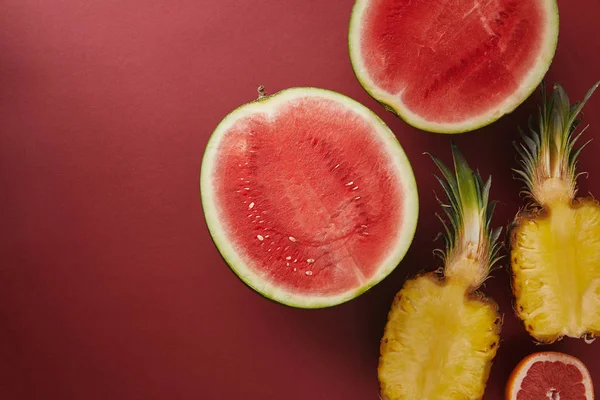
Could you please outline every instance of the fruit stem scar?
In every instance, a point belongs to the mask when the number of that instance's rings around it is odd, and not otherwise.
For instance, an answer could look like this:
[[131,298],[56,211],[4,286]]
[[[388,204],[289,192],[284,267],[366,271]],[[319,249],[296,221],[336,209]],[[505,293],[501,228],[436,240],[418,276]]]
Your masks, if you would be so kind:
[[257,90],[258,90],[258,98],[259,100],[264,98],[268,97],[266,93],[265,89],[263,85],[260,85]]

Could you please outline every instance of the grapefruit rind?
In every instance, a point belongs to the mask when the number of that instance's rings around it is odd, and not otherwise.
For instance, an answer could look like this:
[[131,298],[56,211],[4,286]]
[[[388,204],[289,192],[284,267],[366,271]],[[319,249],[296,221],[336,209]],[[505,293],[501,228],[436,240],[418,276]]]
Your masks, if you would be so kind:
[[369,76],[368,70],[363,61],[360,47],[362,20],[365,11],[372,0],[356,0],[352,11],[349,28],[349,51],[351,63],[356,77],[368,94],[411,126],[426,131],[444,134],[454,134],[468,132],[489,125],[503,116],[512,112],[532,94],[545,76],[552,62],[558,42],[559,18],[558,6],[555,0],[543,0],[547,18],[546,31],[540,36],[546,39],[535,65],[524,79],[518,89],[500,105],[485,113],[458,123],[440,123],[431,121],[413,112],[402,102],[401,95],[390,93],[379,87]]
[[522,382],[527,375],[529,369],[535,362],[555,362],[557,361],[576,366],[583,376],[583,382],[586,392],[586,398],[589,400],[594,400],[594,391],[591,376],[587,368],[583,362],[574,356],[562,353],[549,351],[532,354],[524,358],[514,369],[511,374],[507,383],[505,400],[516,400],[518,393],[521,388]]
[[[214,243],[221,255],[234,273],[248,286],[266,298],[288,306],[299,308],[322,308],[334,306],[356,298],[387,277],[403,259],[411,244],[416,230],[419,209],[417,187],[412,167],[402,147],[393,133],[379,117],[365,106],[344,95],[324,89],[308,87],[299,87],[283,90],[277,93],[238,107],[223,119],[212,134],[207,144],[202,163],[200,178],[200,192],[206,223]],[[381,264],[377,272],[362,285],[335,296],[311,296],[294,293],[277,286],[263,279],[247,265],[228,239],[223,225],[218,215],[215,194],[212,184],[212,175],[220,142],[226,132],[240,119],[259,112],[270,114],[279,106],[291,100],[308,96],[321,98],[338,102],[355,112],[371,124],[378,138],[382,141],[393,160],[402,185],[403,203],[402,223],[399,227],[398,241],[393,245],[394,249]]]

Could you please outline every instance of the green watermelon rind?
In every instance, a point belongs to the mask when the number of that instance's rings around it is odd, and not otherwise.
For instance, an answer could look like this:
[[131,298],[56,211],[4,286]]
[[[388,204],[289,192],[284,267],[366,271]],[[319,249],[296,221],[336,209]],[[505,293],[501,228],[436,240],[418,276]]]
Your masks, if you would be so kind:
[[408,124],[418,129],[430,132],[444,134],[458,134],[473,131],[491,124],[507,114],[511,113],[529,97],[539,85],[549,69],[555,54],[558,42],[559,30],[559,12],[556,0],[543,0],[546,4],[546,14],[548,18],[547,30],[546,34],[542,36],[547,38],[544,48],[537,62],[537,66],[531,69],[529,76],[523,80],[523,84],[519,88],[516,93],[511,96],[501,105],[495,108],[495,112],[484,114],[478,117],[459,123],[441,123],[431,122],[411,112],[394,96],[377,87],[378,86],[369,79],[366,67],[361,66],[359,50],[360,32],[360,25],[362,14],[370,0],[356,0],[351,13],[348,36],[348,45],[351,64],[356,78],[367,93],[389,111],[396,115]]
[[[418,191],[412,167],[399,141],[385,123],[376,114],[360,103],[342,94],[324,89],[309,87],[298,87],[283,90],[277,93],[240,106],[225,117],[216,128],[209,139],[202,161],[200,176],[200,193],[206,224],[216,248],[229,267],[242,282],[264,297],[284,305],[296,308],[313,309],[336,306],[356,298],[383,280],[395,269],[405,256],[413,240],[416,231],[419,209]],[[260,111],[264,112],[283,103],[287,100],[306,96],[317,96],[338,101],[363,116],[370,121],[389,152],[394,158],[403,187],[403,209],[402,222],[395,249],[381,266],[378,272],[366,283],[342,294],[328,297],[296,294],[274,285],[262,279],[246,265],[228,240],[219,219],[212,186],[212,167],[220,140],[225,132],[241,117]]]

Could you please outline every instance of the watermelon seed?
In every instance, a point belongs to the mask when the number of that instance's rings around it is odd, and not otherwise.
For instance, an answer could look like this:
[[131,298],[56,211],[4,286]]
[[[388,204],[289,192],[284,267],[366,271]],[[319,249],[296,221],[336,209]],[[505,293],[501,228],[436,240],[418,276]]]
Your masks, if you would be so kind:
[[353,191],[358,189],[360,187],[356,186],[352,188]]
[[338,164],[333,167],[334,170],[340,167],[340,164]]
[[353,199],[356,200],[358,200],[362,197],[358,196],[357,196]]
[[295,238],[291,236],[288,237],[288,238],[291,242],[295,242],[297,241],[296,238]]
[[298,270],[295,268],[293,268],[294,273],[296,271]]
[[286,259],[287,260],[291,260],[292,257],[291,256],[287,256]]
[[255,203],[253,202],[251,202],[248,207],[250,209],[252,209],[255,205]]
[[265,240],[263,239],[265,238],[261,235],[257,235],[257,239],[261,241]]
[[305,272],[306,275],[310,276],[314,273],[313,272],[309,270]]
[[315,259],[311,258],[309,259],[307,259],[306,262],[309,263],[314,263],[315,261]]
[[355,182],[351,181],[348,181],[350,182],[346,183],[346,186],[349,186],[353,184]]
[[290,264],[289,262],[288,262],[286,262],[286,266],[288,266],[289,268]]

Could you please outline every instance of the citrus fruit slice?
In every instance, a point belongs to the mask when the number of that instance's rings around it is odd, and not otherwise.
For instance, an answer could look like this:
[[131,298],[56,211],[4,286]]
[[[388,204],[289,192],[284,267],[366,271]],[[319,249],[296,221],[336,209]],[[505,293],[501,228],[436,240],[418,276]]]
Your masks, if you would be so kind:
[[585,365],[577,358],[563,353],[553,352],[539,352],[531,355],[522,360],[513,371],[508,381],[506,395],[506,400],[594,400],[594,394],[591,376]]
[[236,109],[219,124],[209,140],[202,163],[201,182],[202,203],[208,227],[218,249],[233,271],[249,286],[264,296],[281,303],[302,308],[328,307],[355,298],[387,276],[403,258],[414,236],[418,214],[418,196],[412,168],[397,138],[376,115],[358,102],[335,92],[313,88],[291,88],[270,96],[261,95],[259,99]]
[[424,130],[443,133],[455,133],[473,130],[490,123],[512,111],[528,97],[540,82],[548,69],[555,52],[558,36],[558,8],[555,0],[424,1],[410,0],[356,0],[350,23],[349,34],[350,57],[357,77],[367,92],[410,124]]

